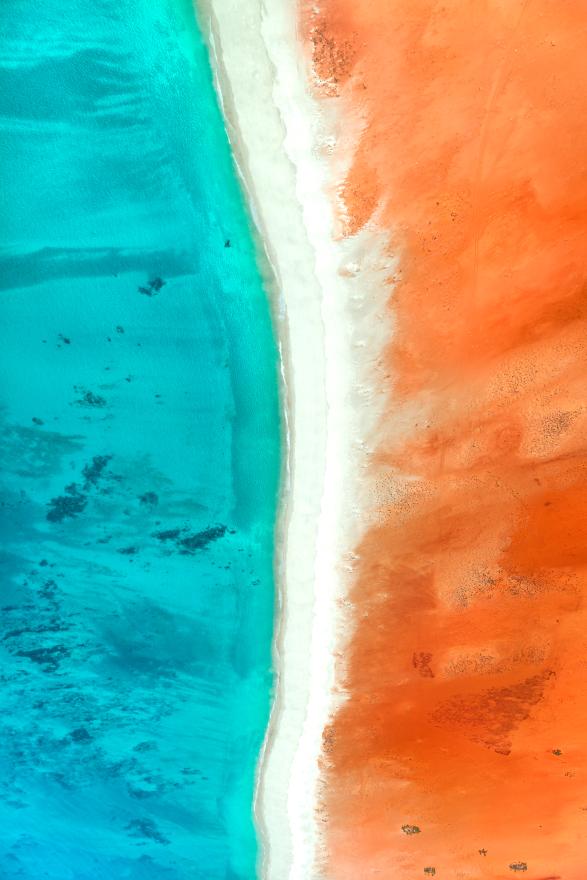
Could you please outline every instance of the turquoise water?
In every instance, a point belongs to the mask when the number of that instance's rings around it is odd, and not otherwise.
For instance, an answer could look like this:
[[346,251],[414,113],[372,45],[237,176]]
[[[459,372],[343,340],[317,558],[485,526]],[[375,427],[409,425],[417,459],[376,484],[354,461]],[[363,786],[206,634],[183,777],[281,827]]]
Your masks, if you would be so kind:
[[255,763],[268,716],[273,605],[272,544],[279,457],[276,351],[250,233],[214,94],[206,54],[189,0],[2,0],[0,6],[0,387],[2,431],[0,702],[0,878],[72,880],[237,880],[255,877],[256,844],[251,814]]

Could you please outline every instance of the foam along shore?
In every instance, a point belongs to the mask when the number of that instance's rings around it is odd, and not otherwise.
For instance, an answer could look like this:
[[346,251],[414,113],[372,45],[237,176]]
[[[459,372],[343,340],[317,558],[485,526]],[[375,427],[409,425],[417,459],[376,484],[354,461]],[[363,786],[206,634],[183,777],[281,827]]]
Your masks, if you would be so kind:
[[359,254],[366,251],[361,242],[336,245],[332,229],[332,207],[326,194],[326,164],[318,158],[316,146],[327,143],[320,116],[308,89],[308,74],[296,32],[297,5],[289,0],[200,0],[197,8],[203,33],[209,42],[216,83],[238,167],[271,272],[269,281],[282,364],[286,457],[276,548],[278,600],[274,652],[276,696],[258,773],[255,812],[261,847],[260,875],[271,880],[315,880],[320,822],[316,819],[318,766],[324,728],[335,706],[335,653],[343,642],[344,553],[352,546],[350,535],[356,527],[358,494],[351,492],[366,446],[358,424],[367,412],[373,413],[372,389],[362,380],[369,371],[372,346],[364,339],[365,327],[381,327],[373,305],[363,294],[364,272],[377,281],[390,268],[381,261],[362,267]]

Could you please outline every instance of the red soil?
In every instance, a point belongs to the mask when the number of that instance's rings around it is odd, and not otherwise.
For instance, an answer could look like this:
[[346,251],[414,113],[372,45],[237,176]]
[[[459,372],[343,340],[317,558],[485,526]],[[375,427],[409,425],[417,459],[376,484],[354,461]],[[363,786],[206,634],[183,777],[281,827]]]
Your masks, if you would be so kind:
[[325,733],[323,767],[324,874],[331,880],[510,878],[580,880],[587,878],[587,376],[585,254],[587,243],[587,1],[579,0],[337,0],[303,1],[301,24],[319,83],[315,90],[330,107],[338,105],[342,149],[348,149],[344,122],[360,111],[367,122],[346,178],[339,181],[342,235],[351,235],[367,225],[389,233],[389,250],[400,258],[389,301],[395,329],[386,355],[390,376],[386,439],[377,452],[379,524],[361,542],[353,590],[356,626],[340,677],[350,696]]

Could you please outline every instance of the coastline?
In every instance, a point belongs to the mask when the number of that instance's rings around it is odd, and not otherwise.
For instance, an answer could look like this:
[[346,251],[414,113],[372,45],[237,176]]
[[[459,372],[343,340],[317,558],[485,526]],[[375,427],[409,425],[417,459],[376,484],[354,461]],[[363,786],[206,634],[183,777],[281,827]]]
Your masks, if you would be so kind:
[[[274,697],[266,737],[258,762],[254,814],[259,837],[259,875],[265,877],[290,878],[294,856],[290,782],[307,711],[311,666],[307,642],[313,627],[315,535],[320,510],[325,462],[326,422],[323,337],[319,288],[313,272],[314,259],[296,196],[295,171],[283,149],[284,131],[281,116],[273,100],[274,74],[261,33],[262,10],[260,1],[240,8],[237,0],[206,0],[196,5],[204,38],[208,41],[215,81],[237,167],[257,232],[263,273],[270,300],[281,363],[281,385],[284,443],[284,458],[275,545],[276,617],[273,646],[274,668]],[[314,375],[302,378],[294,365],[304,358]],[[313,437],[299,430],[312,424]],[[299,485],[307,487],[302,493],[295,491]],[[263,132],[258,121],[263,118]]]
[[373,401],[380,335],[387,332],[384,304],[365,300],[364,286],[379,285],[390,270],[389,260],[375,253],[371,238],[368,264],[362,262],[366,251],[362,235],[349,242],[335,241],[333,207],[327,194],[329,167],[316,148],[326,152],[331,137],[308,87],[308,74],[296,30],[296,8],[284,0],[256,0],[243,6],[236,0],[201,0],[195,5],[204,38],[208,41],[216,85],[236,163],[267,265],[261,267],[271,303],[281,362],[285,452],[275,551],[277,600],[274,645],[275,694],[268,730],[258,766],[254,814],[259,835],[261,876],[275,880],[315,880],[319,855],[319,766],[324,728],[344,695],[337,685],[337,663],[352,623],[345,599],[345,583],[353,568],[351,551],[366,523],[361,523],[361,475],[371,452],[366,438],[373,435],[379,408]]

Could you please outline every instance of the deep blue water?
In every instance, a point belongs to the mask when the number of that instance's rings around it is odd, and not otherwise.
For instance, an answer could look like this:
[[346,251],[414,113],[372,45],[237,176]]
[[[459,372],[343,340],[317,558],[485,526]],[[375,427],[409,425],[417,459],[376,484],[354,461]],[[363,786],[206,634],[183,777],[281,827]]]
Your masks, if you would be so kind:
[[3,0],[0,4],[0,370],[1,426],[0,841],[0,877],[65,880],[249,880],[255,876],[256,845],[251,814],[255,763],[268,716],[273,606],[272,547],[279,453],[276,350],[248,223],[190,0]]

